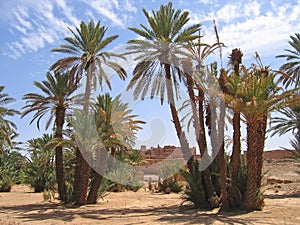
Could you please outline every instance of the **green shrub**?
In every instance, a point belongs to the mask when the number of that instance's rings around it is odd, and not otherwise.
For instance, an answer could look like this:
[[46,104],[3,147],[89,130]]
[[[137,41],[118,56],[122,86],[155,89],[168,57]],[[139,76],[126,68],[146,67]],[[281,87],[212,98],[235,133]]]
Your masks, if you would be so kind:
[[179,183],[178,183],[177,179],[180,174],[180,171],[183,167],[182,162],[177,160],[172,160],[174,161],[167,161],[162,163],[159,168],[158,172],[159,176],[159,177],[163,180],[158,183],[158,190],[168,194],[172,192],[177,193],[181,192],[183,189],[183,185]]

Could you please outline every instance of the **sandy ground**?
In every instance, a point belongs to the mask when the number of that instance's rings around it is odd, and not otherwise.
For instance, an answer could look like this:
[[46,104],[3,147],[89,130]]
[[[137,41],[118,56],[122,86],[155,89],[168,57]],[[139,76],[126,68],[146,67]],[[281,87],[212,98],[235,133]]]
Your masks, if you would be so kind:
[[265,197],[265,206],[263,211],[247,212],[242,211],[226,213],[219,213],[217,209],[210,211],[197,210],[180,207],[182,201],[181,194],[159,194],[148,192],[142,189],[137,192],[111,193],[95,205],[88,205],[77,208],[63,206],[56,202],[43,201],[42,193],[34,193],[28,187],[21,185],[15,185],[10,193],[0,193],[0,225],[17,224],[76,224],[107,224],[111,225],[156,224],[294,224],[300,224],[300,176],[294,172],[296,167],[286,166],[271,163],[269,168],[272,173],[267,176],[269,178],[275,177],[284,180],[292,180],[292,183],[269,184],[266,188]]

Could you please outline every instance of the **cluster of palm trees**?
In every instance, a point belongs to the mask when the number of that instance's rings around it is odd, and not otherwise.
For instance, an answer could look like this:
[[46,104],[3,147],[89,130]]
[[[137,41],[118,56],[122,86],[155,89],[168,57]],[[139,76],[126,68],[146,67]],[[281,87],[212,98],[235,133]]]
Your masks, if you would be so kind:
[[[263,201],[261,190],[263,152],[267,129],[267,121],[271,112],[280,110],[287,115],[292,115],[294,120],[277,118],[275,132],[282,134],[292,129],[298,132],[296,136],[299,145],[299,107],[296,100],[299,95],[296,89],[287,88],[292,84],[299,88],[299,68],[300,35],[296,34],[290,43],[295,50],[288,50],[289,54],[278,56],[287,58],[288,63],[282,66],[281,79],[277,79],[279,72],[263,66],[257,54],[257,64],[247,68],[242,65],[242,52],[238,49],[232,50],[229,63],[232,67],[227,71],[223,68],[218,69],[216,62],[207,67],[203,61],[215,51],[225,46],[218,39],[214,45],[201,43],[200,24],[188,25],[189,15],[187,11],[175,10],[171,2],[150,13],[146,9],[142,10],[149,23],[138,28],[128,28],[141,38],[129,40],[126,54],[116,54],[105,50],[119,35],[106,36],[107,28],[92,20],[87,24],[83,22],[74,30],[70,29],[71,36],[65,38],[65,43],[51,51],[67,55],[50,66],[51,72],[46,74],[46,80],[34,83],[41,93],[28,93],[22,98],[27,102],[22,112],[22,117],[34,112],[32,122],[36,121],[39,128],[42,117],[50,115],[46,125],[46,129],[53,125],[53,137],[47,146],[55,148],[55,163],[56,179],[60,200],[70,201],[67,193],[64,157],[66,146],[72,146],[75,152],[74,179],[71,198],[77,206],[97,202],[98,190],[103,180],[103,172],[107,166],[108,153],[115,156],[116,151],[133,148],[136,132],[144,122],[137,120],[127,104],[122,102],[120,97],[112,98],[109,94],[99,95],[97,87],[106,84],[111,90],[112,86],[106,69],[107,67],[125,81],[128,71],[112,59],[126,59],[127,55],[133,54],[136,65],[132,73],[127,89],[133,89],[133,94],[136,99],[144,99],[148,94],[152,97],[158,96],[162,104],[167,100],[177,136],[187,163],[186,178],[189,184],[191,199],[195,206],[221,207],[225,209],[239,207],[251,210],[263,208]],[[15,126],[3,117],[9,115],[15,115],[16,111],[0,107],[1,125],[1,152],[5,145],[11,145],[10,136],[15,135]],[[195,138],[202,160],[196,160],[191,152],[183,121],[188,118],[195,129]],[[233,147],[230,160],[225,153],[224,130],[227,122],[233,126]],[[190,113],[184,118],[179,118],[179,111],[183,108],[177,104],[180,97],[180,88],[185,88],[189,98]],[[244,163],[241,154],[241,121],[247,125],[247,159]],[[96,124],[97,136],[96,140],[86,138],[91,122]],[[12,100],[5,94],[0,96],[1,103],[6,104]],[[199,165],[207,160],[213,161],[212,166],[206,166],[201,171]],[[83,96],[76,94],[85,81]],[[66,127],[72,130],[72,135],[68,134]],[[210,145],[212,153],[207,153]],[[215,169],[219,175],[215,177]],[[285,86],[281,86],[282,79]],[[285,128],[280,127],[285,123]]]

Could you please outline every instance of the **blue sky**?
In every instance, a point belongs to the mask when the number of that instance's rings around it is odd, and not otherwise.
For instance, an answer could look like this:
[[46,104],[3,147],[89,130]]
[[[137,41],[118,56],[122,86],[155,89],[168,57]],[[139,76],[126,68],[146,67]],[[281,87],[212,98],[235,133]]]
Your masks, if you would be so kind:
[[[169,2],[152,0],[147,1],[141,0],[49,0],[38,1],[34,0],[11,0],[9,1],[0,1],[0,14],[1,18],[0,25],[0,65],[1,71],[0,84],[5,86],[5,92],[18,100],[10,106],[20,110],[24,105],[22,99],[23,95],[30,92],[36,92],[32,82],[44,80],[46,72],[52,63],[56,61],[61,55],[50,53],[51,49],[63,43],[63,38],[69,35],[67,27],[73,28],[79,24],[81,20],[87,22],[91,19],[100,20],[103,25],[109,27],[108,35],[119,34],[119,38],[110,47],[123,46],[130,39],[138,37],[126,27],[138,27],[140,23],[145,24],[145,19],[141,8],[145,8],[149,11],[158,9],[161,4]],[[212,19],[216,20],[218,26],[220,39],[227,47],[223,51],[223,64],[227,65],[227,57],[232,48],[240,48],[244,54],[244,63],[250,65],[253,61],[254,52],[258,51],[265,65],[270,65],[272,69],[277,69],[285,62],[281,59],[276,59],[275,56],[283,52],[283,48],[288,48],[289,36],[300,31],[300,2],[295,0],[253,1],[228,1],[202,0],[188,1],[180,0],[173,2],[174,7],[189,11],[191,19],[189,24],[201,22],[202,26],[202,33],[206,36],[202,39],[208,43],[215,43],[215,37],[212,25]],[[169,111],[166,106],[161,107],[158,100],[142,102],[137,102],[134,109],[142,118],[148,122],[144,131],[139,134],[140,140],[148,145],[152,144],[177,144],[174,130],[169,120]],[[17,117],[13,118],[19,129],[21,142],[40,134],[37,129],[35,124],[29,125],[31,118],[28,116],[21,120]],[[267,149],[272,149],[288,145],[289,136],[272,138],[267,141]],[[128,81],[122,82],[114,81],[113,86],[113,95],[123,91]]]

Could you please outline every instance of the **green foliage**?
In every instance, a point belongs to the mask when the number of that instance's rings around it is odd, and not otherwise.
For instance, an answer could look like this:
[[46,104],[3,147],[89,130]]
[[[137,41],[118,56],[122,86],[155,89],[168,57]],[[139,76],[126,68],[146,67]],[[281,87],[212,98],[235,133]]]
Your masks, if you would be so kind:
[[26,175],[25,182],[29,184],[33,187],[35,192],[42,192],[45,190],[55,190],[56,188],[55,168],[54,161],[54,150],[52,149],[45,150],[44,148],[47,143],[53,138],[49,135],[44,134],[41,138],[30,139],[27,143],[28,147],[27,150],[29,154],[27,166],[25,171]]
[[[116,54],[104,51],[105,48],[118,37],[118,35],[106,36],[107,27],[101,25],[99,20],[96,25],[92,19],[88,24],[81,22],[79,27],[75,30],[69,29],[72,35],[71,37],[67,37],[63,40],[67,43],[61,44],[59,48],[52,49],[52,51],[62,53],[67,55],[67,57],[60,59],[50,67],[51,70],[70,71],[69,80],[78,83],[85,74],[84,72],[98,79],[100,86],[103,87],[103,83],[105,82],[111,90],[111,85],[107,71],[112,70],[117,73],[123,81],[127,75],[125,70],[118,64],[110,60],[112,57],[123,58],[123,56]],[[103,69],[105,65],[107,69]],[[98,84],[94,81],[94,85]]]
[[[143,9],[144,14],[147,20],[147,25],[140,24],[141,28],[129,28],[129,29],[144,39],[129,40],[128,54],[137,54],[134,60],[139,61],[133,72],[133,77],[128,85],[127,89],[134,89],[133,93],[134,97],[144,99],[147,95],[153,97],[158,95],[161,100],[161,104],[163,104],[166,92],[171,90],[168,90],[167,86],[170,85],[175,89],[174,93],[178,94],[178,84],[181,80],[181,74],[178,70],[182,57],[188,55],[183,46],[189,42],[198,38],[198,32],[200,29],[200,24],[198,24],[187,26],[189,19],[189,12],[187,11],[175,10],[171,2],[160,6],[159,10],[149,13],[147,10]],[[169,74],[167,67],[170,67],[171,74]],[[166,77],[170,75],[170,79]]]
[[26,164],[26,160],[24,156],[23,156],[18,152],[14,152],[16,151],[8,152],[8,151],[1,154],[0,155],[0,191],[10,191],[11,188],[15,183],[19,183],[23,182],[24,178],[24,172]]
[[182,162],[178,161],[179,160],[175,160],[173,161],[169,161],[163,162],[160,166],[158,170],[159,177],[163,180],[159,182],[158,186],[158,190],[160,190],[167,194],[172,192],[177,193],[181,192],[183,189],[183,185],[178,182],[177,179],[180,174],[180,170],[181,170],[183,166]]
[[286,74],[281,77],[286,88],[287,86],[293,85],[296,87],[300,87],[300,77],[299,73],[300,69],[300,33],[295,33],[295,36],[290,36],[291,40],[288,42],[292,49],[285,49],[286,53],[286,54],[279,55],[276,57],[281,58],[285,58],[287,62],[280,67],[280,70],[284,71]]
[[199,170],[199,161],[197,160],[193,162],[192,163],[192,171],[182,171],[181,173],[185,179],[188,184],[188,185],[184,193],[183,199],[183,203],[187,202],[191,202],[195,208],[204,208],[208,207],[208,202],[206,196],[203,178],[202,171]]
[[119,192],[121,192],[127,190],[138,191],[143,185],[143,178],[142,174],[139,170],[134,167],[124,164],[120,164],[122,165],[117,166],[111,171],[107,174],[107,179],[109,179],[113,185],[110,189],[110,191]]

